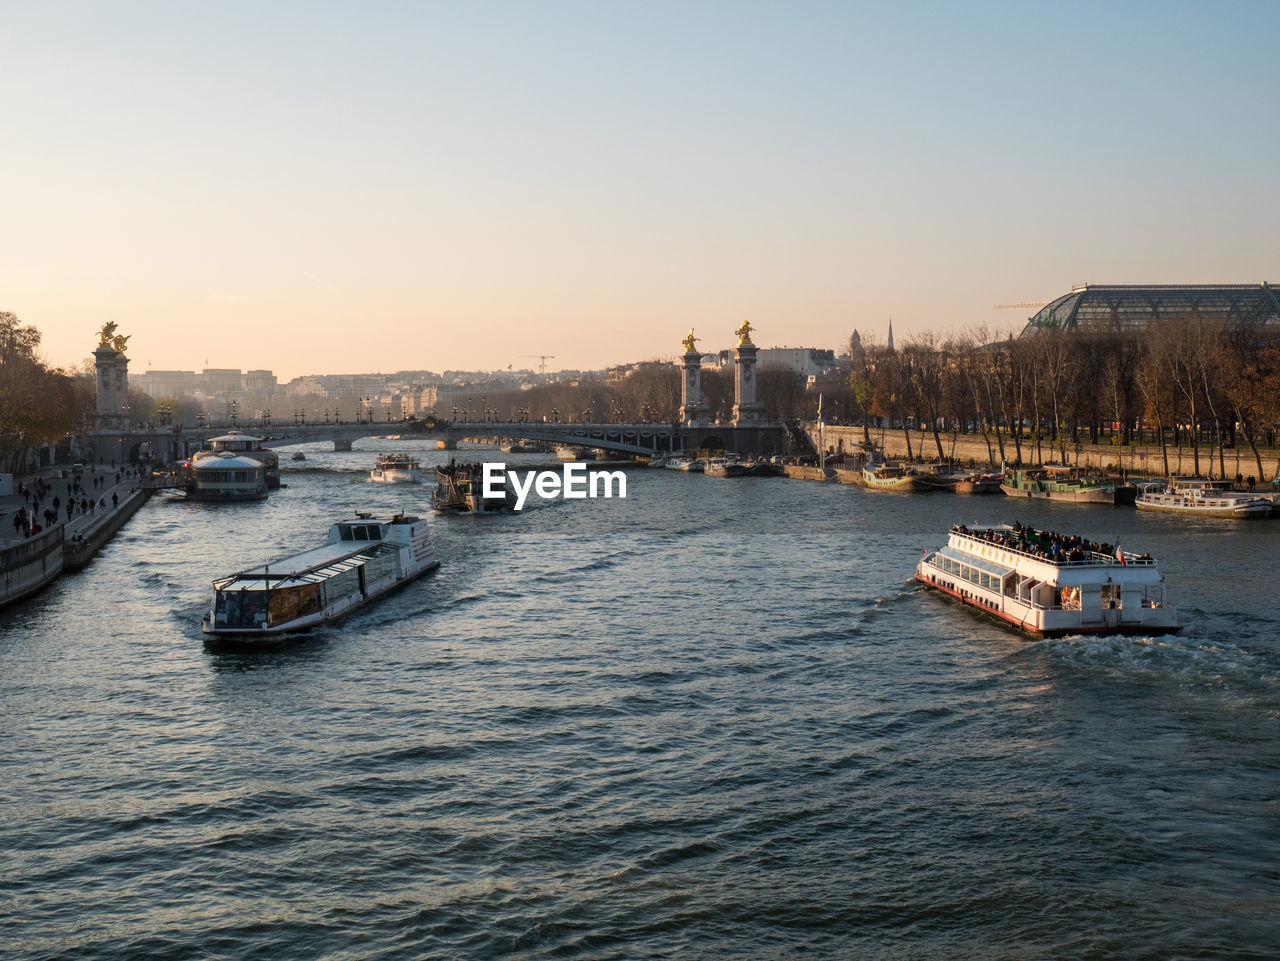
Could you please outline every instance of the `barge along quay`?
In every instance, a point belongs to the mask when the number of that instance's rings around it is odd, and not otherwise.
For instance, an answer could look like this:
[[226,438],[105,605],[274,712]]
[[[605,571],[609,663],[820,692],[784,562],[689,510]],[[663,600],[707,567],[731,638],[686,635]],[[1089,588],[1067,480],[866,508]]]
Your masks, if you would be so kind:
[[327,544],[215,580],[213,606],[203,623],[204,633],[238,641],[264,640],[330,623],[384,594],[439,566],[426,523],[418,517],[399,514],[387,518],[363,514],[330,526]]
[[953,525],[946,546],[925,552],[914,575],[923,584],[1039,637],[1075,634],[1159,634],[1180,630],[1176,609],[1168,603],[1164,579],[1151,556],[1126,553],[1121,548],[1039,530],[1016,523],[969,527]]
[[1232,518],[1245,518],[1266,517],[1272,513],[1273,507],[1271,501],[1265,498],[1232,491],[1230,481],[1209,481],[1192,478],[1174,478],[1164,490],[1145,492],[1135,500],[1136,508],[1142,510],[1200,516]]

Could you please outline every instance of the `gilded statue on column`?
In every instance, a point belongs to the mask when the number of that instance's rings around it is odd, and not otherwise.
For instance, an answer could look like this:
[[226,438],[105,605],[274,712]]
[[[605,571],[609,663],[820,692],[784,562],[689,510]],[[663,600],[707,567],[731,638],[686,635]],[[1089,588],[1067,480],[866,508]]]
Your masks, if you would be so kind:
[[127,342],[131,336],[115,334],[118,326],[115,322],[107,322],[100,330],[100,339],[99,348],[108,347],[122,354],[125,353]]
[[687,353],[695,352],[697,339],[694,335],[694,330],[691,326],[688,336],[683,340],[683,344]]
[[740,328],[734,332],[739,338],[739,346],[753,345],[750,336],[751,329],[753,329],[749,321],[744,321]]

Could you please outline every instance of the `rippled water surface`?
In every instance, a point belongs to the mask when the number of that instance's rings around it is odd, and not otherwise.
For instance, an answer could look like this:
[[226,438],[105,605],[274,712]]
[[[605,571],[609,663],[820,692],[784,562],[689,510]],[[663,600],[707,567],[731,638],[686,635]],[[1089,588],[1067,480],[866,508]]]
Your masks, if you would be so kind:
[[[430,519],[443,567],[341,624],[269,653],[208,649],[198,627],[215,576],[320,542],[331,519],[357,509],[427,511],[430,488],[368,484],[374,452],[404,445],[367,441],[362,452],[309,452],[267,503],[214,506],[153,499],[87,570],[0,617],[0,955],[24,959],[325,958],[1020,958],[1273,958],[1280,934],[1280,583],[1275,570],[1280,522],[1199,522],[1113,510],[939,495],[899,496],[776,479],[719,480],[665,471],[632,471],[627,501],[536,502],[520,516]],[[1017,520],[1122,543],[1158,556],[1188,628],[1173,637],[1032,642],[910,585],[915,560],[956,520]]]

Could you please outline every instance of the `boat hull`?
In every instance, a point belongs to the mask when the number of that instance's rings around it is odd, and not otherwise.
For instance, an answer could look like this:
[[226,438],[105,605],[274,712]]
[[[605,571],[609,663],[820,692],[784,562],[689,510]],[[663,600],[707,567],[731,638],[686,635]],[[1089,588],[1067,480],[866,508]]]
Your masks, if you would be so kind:
[[958,481],[955,488],[955,493],[960,494],[993,495],[1002,494],[1001,481],[994,478],[977,478]]
[[878,477],[874,474],[864,470],[863,475],[863,485],[872,490],[892,492],[909,492],[913,490],[915,478],[910,475],[892,478]]
[[1250,503],[1227,507],[1214,507],[1199,505],[1179,505],[1171,503],[1154,503],[1143,498],[1137,498],[1134,506],[1140,510],[1153,512],[1205,517],[1236,519],[1255,519],[1268,517],[1272,512],[1272,506],[1267,503]]
[[370,481],[375,482],[393,484],[408,484],[419,483],[424,479],[419,471],[375,471],[371,472]]
[[1149,636],[1175,633],[1181,630],[1181,625],[1137,625],[1127,624],[1077,625],[1066,627],[1037,627],[1002,610],[995,604],[976,596],[963,595],[955,588],[949,586],[934,574],[918,571],[914,578],[925,586],[951,598],[967,608],[992,617],[1032,637],[1041,638],[1081,635],[1094,636],[1119,635]]
[[999,488],[1008,496],[1020,498],[1052,500],[1073,503],[1116,504],[1115,489],[1110,487],[1069,490],[1028,490],[1003,482]]

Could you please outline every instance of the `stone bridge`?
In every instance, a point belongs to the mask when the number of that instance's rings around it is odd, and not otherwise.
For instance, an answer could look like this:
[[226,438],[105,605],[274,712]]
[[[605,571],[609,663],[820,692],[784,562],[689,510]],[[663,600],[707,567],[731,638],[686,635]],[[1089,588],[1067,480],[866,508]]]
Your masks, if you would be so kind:
[[206,426],[200,429],[162,428],[94,431],[83,440],[87,460],[103,463],[143,460],[176,461],[204,447],[208,439],[236,430],[262,439],[263,446],[271,448],[324,441],[332,442],[336,451],[351,450],[353,443],[366,438],[389,436],[441,441],[447,449],[455,449],[459,441],[508,439],[601,449],[620,454],[651,456],[656,453],[712,448],[764,455],[785,453],[788,435],[783,425],[765,424],[754,426],[713,425],[698,427],[656,423],[485,422],[435,422],[408,421],[316,424],[247,424]]

